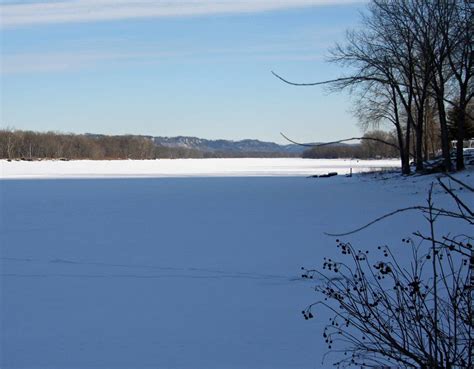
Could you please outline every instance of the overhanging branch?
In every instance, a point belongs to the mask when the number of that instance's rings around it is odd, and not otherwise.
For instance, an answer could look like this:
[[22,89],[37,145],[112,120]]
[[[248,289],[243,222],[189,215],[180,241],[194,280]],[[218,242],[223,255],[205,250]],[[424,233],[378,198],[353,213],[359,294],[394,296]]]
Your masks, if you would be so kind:
[[395,148],[399,150],[398,146],[394,144],[377,138],[369,137],[354,137],[325,143],[311,144],[300,143],[293,140],[289,138],[284,134],[280,132],[280,133],[285,139],[294,144],[301,146],[314,148],[315,147],[320,147],[335,144],[340,143],[357,140],[368,140],[378,142]]
[[273,71],[271,71],[272,74],[279,79],[284,82],[290,85],[297,86],[314,86],[328,84],[336,82],[341,82],[351,80],[355,79],[353,77],[341,78],[330,80],[317,82],[311,83],[296,83],[285,79]]
[[456,213],[448,210],[431,207],[423,206],[410,206],[412,207],[401,208],[391,212],[385,214],[369,222],[364,225],[350,231],[342,233],[330,233],[326,232],[323,234],[334,237],[341,236],[345,236],[357,233],[385,219],[393,216],[399,213],[415,210],[420,210],[425,213],[425,212],[434,211],[440,215],[448,217],[461,219],[466,220],[469,224],[473,224],[474,217],[466,215]]
[[282,77],[273,71],[270,71],[273,75],[285,83],[295,86],[315,86],[328,84],[342,82],[346,82],[347,86],[354,83],[372,81],[383,83],[385,84],[391,82],[384,79],[373,77],[362,76],[344,77],[339,78],[330,80],[314,82],[310,83],[296,83],[288,80]]

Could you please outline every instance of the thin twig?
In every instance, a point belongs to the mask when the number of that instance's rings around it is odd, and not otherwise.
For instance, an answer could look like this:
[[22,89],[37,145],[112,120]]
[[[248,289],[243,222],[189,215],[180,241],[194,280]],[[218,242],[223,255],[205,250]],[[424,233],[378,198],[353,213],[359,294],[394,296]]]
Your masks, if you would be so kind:
[[471,187],[465,183],[449,174],[450,173],[444,173],[444,175],[448,177],[455,182],[459,184],[469,190],[469,191],[474,192],[474,188]]
[[[339,236],[345,236],[356,233],[367,228],[376,223],[380,221],[390,217],[396,214],[408,211],[415,210],[420,210],[425,213],[429,208],[425,206],[413,206],[411,207],[401,208],[383,215],[356,229],[343,233],[328,233],[326,232],[323,234],[334,237]],[[440,215],[454,218],[458,218],[463,219],[472,224],[474,217],[460,214],[449,211],[444,209],[432,208],[432,210],[438,212]]]
[[426,207],[422,206],[413,206],[411,207],[410,207],[399,209],[383,215],[360,227],[351,231],[343,233],[329,233],[325,232],[324,234],[328,235],[329,236],[344,236],[359,232],[360,231],[371,226],[372,225],[382,220],[392,216],[398,213],[404,212],[412,210],[425,210]]
[[455,202],[461,206],[463,208],[471,215],[469,216],[474,216],[474,212],[470,210],[470,208],[455,194],[453,190],[449,188],[444,184],[440,178],[438,178],[438,181],[439,183],[446,192],[448,192],[450,196],[454,198]]

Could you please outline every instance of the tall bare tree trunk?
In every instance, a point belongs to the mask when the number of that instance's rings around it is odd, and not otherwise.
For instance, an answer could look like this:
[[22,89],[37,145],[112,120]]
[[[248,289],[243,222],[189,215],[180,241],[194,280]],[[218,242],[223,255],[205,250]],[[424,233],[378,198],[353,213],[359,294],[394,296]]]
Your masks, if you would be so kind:
[[442,84],[439,86],[437,86],[436,97],[438,108],[439,121],[440,125],[441,140],[441,144],[442,154],[444,162],[444,167],[445,171],[452,171],[452,164],[450,154],[450,149],[448,132],[446,111],[444,103],[444,85]]
[[456,155],[456,170],[459,171],[465,169],[464,160],[464,155],[463,146],[465,135],[465,130],[466,112],[467,108],[466,99],[467,92],[463,85],[460,92],[460,105],[458,110],[457,119],[457,135],[456,140],[457,138]]
[[412,125],[410,115],[407,120],[406,134],[405,139],[405,150],[403,154],[404,158],[405,158],[406,172],[403,169],[403,174],[410,174],[411,171],[409,161],[410,163],[410,159],[411,135],[411,127]]
[[416,160],[416,172],[420,172],[424,170],[423,159],[423,136],[424,132],[423,128],[424,128],[423,124],[424,118],[424,106],[422,105],[418,109],[417,119],[416,132],[415,154]]

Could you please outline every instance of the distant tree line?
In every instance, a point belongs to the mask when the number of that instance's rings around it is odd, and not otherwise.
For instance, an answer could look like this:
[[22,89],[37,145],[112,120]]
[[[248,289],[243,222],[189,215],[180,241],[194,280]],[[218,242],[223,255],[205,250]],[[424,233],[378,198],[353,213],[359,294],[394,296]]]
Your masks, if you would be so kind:
[[127,135],[120,136],[65,134],[53,132],[39,132],[4,129],[0,133],[0,158],[7,159],[91,159],[95,160],[114,159],[150,159],[161,158],[202,157],[203,153],[198,151],[184,148],[172,148],[155,145],[150,137]]
[[125,135],[117,136],[82,134],[66,134],[54,132],[40,132],[5,129],[0,129],[0,159],[21,159],[25,160],[48,159],[65,159],[69,160],[80,159],[105,160],[118,159],[134,159],[138,160],[166,158],[209,158],[232,157],[275,157],[292,156],[292,154],[285,153],[245,152],[209,152],[183,147],[171,147],[155,144],[152,137],[147,136]]
[[[381,131],[373,131],[365,134],[364,138],[373,138],[377,140],[361,140],[361,142],[357,144],[336,144],[321,146],[316,146],[303,152],[303,158],[323,158],[327,159],[344,158],[372,159],[377,158],[394,158],[398,157],[398,152],[396,146],[396,136],[392,133]],[[388,145],[382,142],[387,142],[392,144],[392,146]]]

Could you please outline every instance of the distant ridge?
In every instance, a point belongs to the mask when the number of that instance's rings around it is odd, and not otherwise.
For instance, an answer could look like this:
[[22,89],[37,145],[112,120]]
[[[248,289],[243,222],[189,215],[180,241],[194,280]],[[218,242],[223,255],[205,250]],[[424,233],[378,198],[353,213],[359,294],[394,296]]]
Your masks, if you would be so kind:
[[300,156],[306,148],[294,144],[280,145],[273,142],[267,142],[254,139],[246,139],[237,141],[220,139],[216,140],[211,140],[188,136],[166,137],[159,136],[152,138],[156,145],[174,148],[182,148],[196,150],[211,153],[246,154],[255,154],[259,153],[266,154],[272,154],[294,156]]

